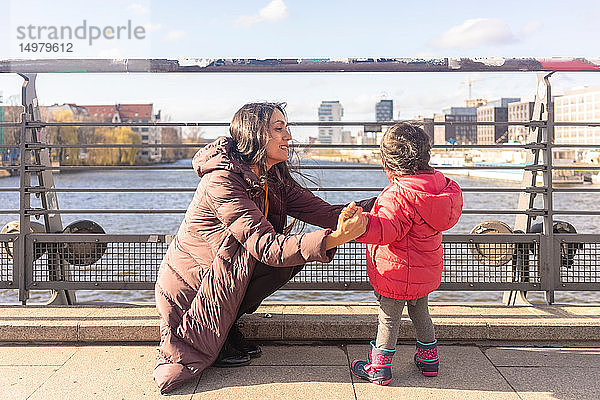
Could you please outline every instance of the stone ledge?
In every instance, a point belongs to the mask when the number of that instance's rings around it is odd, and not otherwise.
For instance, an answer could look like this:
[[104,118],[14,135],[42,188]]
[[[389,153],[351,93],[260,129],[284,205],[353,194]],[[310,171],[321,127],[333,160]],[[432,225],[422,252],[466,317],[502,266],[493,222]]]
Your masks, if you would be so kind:
[[[600,341],[600,306],[551,305],[516,306],[433,303],[430,308],[438,340],[462,343],[485,342],[579,342]],[[82,343],[105,342],[159,342],[159,322],[153,304],[117,304],[97,305],[91,304],[72,306],[36,306],[0,305],[0,342],[78,342]],[[242,329],[248,338],[260,341],[366,341],[375,337],[377,326],[377,309],[375,305],[339,304],[301,304],[288,303],[284,304],[264,304],[255,314],[243,317]],[[399,340],[414,340],[414,332],[406,314],[400,329]]]

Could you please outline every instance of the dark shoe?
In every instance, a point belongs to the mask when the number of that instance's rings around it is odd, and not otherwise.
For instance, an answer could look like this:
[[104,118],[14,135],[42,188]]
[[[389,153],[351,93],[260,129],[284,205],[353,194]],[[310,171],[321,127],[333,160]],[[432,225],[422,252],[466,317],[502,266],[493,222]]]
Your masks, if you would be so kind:
[[232,345],[234,347],[241,352],[247,353],[251,358],[257,358],[261,356],[262,352],[261,348],[257,345],[246,340],[236,324],[234,324],[230,330],[228,336],[228,340]]
[[236,349],[227,339],[216,360],[213,364],[214,367],[223,368],[244,366],[249,364],[251,359],[249,355]]

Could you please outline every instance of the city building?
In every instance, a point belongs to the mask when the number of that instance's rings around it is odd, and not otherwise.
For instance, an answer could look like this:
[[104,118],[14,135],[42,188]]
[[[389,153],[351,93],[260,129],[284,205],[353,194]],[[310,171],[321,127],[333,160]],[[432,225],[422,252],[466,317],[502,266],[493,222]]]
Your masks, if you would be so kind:
[[375,107],[376,119],[377,122],[386,121],[393,121],[393,100],[379,100]]
[[516,102],[520,102],[522,100],[519,98],[502,98],[495,100],[491,101],[487,101],[487,102],[486,106],[491,107],[496,107],[507,108],[510,103]]
[[[508,141],[508,124],[497,124],[495,125],[477,125],[477,131],[476,129],[477,139],[476,144],[486,145],[489,144],[504,143]],[[501,107],[487,106],[477,108],[477,122],[508,122],[508,107]]]
[[434,119],[432,118],[426,118],[424,117],[419,120],[421,126],[430,139],[430,140],[433,145],[434,141],[434,123],[433,125]]
[[[160,111],[156,114],[154,114],[152,102],[149,104],[127,104],[105,105],[88,105],[80,106],[87,109],[90,118],[97,121],[118,123],[123,122],[156,122],[160,121]],[[141,140],[141,144],[161,144],[161,129],[158,127],[147,127],[132,126],[131,129],[136,133],[140,135]],[[161,161],[161,147],[141,147],[137,154],[137,159],[141,162],[146,162],[153,163]]]
[[[508,122],[527,122],[532,120],[533,112],[534,102],[513,102],[508,104]],[[518,125],[508,125],[508,141],[513,142],[526,143],[530,131],[529,127]]]
[[[497,123],[508,122],[508,104],[516,102],[520,102],[520,98],[502,98],[492,101],[488,101],[486,107],[477,107],[477,122],[493,122]],[[498,124],[494,125],[477,125],[476,142],[478,144],[492,144],[508,142],[508,124]]]
[[[433,134],[434,144],[444,144],[448,143],[463,144],[474,144],[477,139],[477,127],[474,125],[435,125]],[[473,107],[450,107],[442,110],[442,114],[435,114],[432,122],[442,122],[446,123],[461,122],[471,122],[473,123],[477,121],[477,108]]]
[[[556,122],[600,122],[600,86],[596,86],[568,91],[561,96],[554,97],[554,113]],[[556,126],[554,132],[554,143],[559,144],[575,144],[600,145],[600,127],[576,126]],[[566,148],[556,148],[553,152],[553,158],[558,159],[576,161],[584,161],[590,158],[590,154],[593,150],[586,149]]]
[[[323,101],[319,107],[318,112],[319,121],[341,121],[341,117],[343,116],[343,108],[339,101]],[[319,126],[318,131],[318,142],[324,144],[340,143],[342,139],[342,126]]]
[[[555,97],[554,102],[555,122],[600,122],[600,86],[587,88],[569,91],[562,96]],[[587,127],[583,126],[577,127],[564,126],[564,127],[557,126],[555,129],[555,143],[566,144],[600,144],[600,127]]]

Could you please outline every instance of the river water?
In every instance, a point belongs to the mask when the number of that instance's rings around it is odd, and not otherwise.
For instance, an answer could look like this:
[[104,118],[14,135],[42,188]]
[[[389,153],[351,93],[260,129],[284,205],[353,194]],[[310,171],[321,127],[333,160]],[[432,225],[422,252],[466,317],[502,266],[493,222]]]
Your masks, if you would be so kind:
[[[56,188],[168,188],[195,187],[199,179],[191,169],[174,170],[89,171],[55,175]],[[58,200],[61,209],[113,209],[122,208],[155,209],[185,209],[193,196],[193,192],[143,193],[116,192],[112,193],[59,193]],[[133,214],[111,214],[67,215],[62,216],[64,225],[79,219],[90,219],[98,223],[109,233],[155,233],[160,234],[175,233],[182,219],[182,214],[137,215]],[[388,183],[383,171],[346,170],[304,170],[321,187],[383,187]],[[276,301],[338,301],[371,302],[375,300],[372,292],[348,291],[279,291],[268,299]],[[469,209],[515,209],[519,193],[464,193],[464,208]],[[78,301],[153,301],[153,291],[77,291]],[[598,207],[600,193],[554,193],[555,209],[570,210],[594,209]],[[432,294],[431,299],[435,301],[476,302],[501,301],[502,292],[459,292],[439,291]],[[449,233],[467,233],[482,220],[497,219],[514,226],[514,215],[463,215],[457,225]],[[376,196],[378,192],[342,192],[317,192],[318,196],[333,204],[342,204],[350,201]],[[451,176],[463,187],[518,187],[518,183],[499,180],[456,176]],[[561,219],[571,222],[580,233],[600,233],[600,216],[569,216]],[[600,292],[556,292],[557,302],[600,303]],[[18,193],[0,192],[0,209],[18,209]],[[17,303],[16,290],[0,290],[0,303]],[[48,291],[31,291],[30,302],[44,302],[48,297]],[[19,187],[19,177],[0,178],[0,187]],[[314,165],[353,165],[323,161],[304,160],[303,163]],[[0,215],[0,226],[11,220],[19,219],[17,215]],[[543,300],[541,293],[531,293],[528,298],[534,301]],[[171,165],[182,166],[191,165],[191,160],[181,160]]]

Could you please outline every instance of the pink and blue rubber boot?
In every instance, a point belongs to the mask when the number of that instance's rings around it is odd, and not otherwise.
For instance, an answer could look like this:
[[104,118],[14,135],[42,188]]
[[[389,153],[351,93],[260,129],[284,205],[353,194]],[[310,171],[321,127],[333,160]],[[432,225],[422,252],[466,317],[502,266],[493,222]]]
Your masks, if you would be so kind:
[[420,370],[424,376],[432,377],[437,376],[439,367],[439,359],[437,349],[437,340],[432,341],[434,342],[429,343],[425,343],[418,341],[416,343],[416,352],[414,357],[414,361],[416,365]]
[[391,369],[393,356],[395,352],[395,348],[393,350],[378,348],[375,345],[375,341],[371,341],[371,349],[369,353],[367,361],[362,361],[356,360],[352,362],[351,370],[354,375],[360,378],[379,385],[388,385],[392,379],[392,373]]

